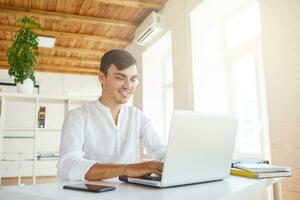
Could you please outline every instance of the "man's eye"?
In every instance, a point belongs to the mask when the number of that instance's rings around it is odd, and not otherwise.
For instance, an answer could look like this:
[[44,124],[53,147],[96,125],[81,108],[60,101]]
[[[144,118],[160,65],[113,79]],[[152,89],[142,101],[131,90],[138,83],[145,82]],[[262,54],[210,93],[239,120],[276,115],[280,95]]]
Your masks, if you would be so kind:
[[114,77],[118,80],[124,80],[124,77]]

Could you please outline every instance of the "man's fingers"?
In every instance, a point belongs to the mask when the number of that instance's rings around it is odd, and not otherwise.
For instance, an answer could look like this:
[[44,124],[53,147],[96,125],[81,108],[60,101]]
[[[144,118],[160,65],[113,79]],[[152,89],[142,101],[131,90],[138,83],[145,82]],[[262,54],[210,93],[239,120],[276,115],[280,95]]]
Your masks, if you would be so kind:
[[160,171],[163,171],[163,164],[161,163],[158,168]]
[[153,172],[152,173],[158,176],[161,176],[162,175],[161,171],[157,170],[153,170]]
[[159,162],[158,162],[156,163],[155,164],[155,168],[161,172],[163,171],[163,163]]
[[158,175],[156,176],[161,176],[163,169],[163,163],[158,161],[152,161],[144,163],[146,168],[147,165],[148,171],[149,169],[148,174],[149,172]]

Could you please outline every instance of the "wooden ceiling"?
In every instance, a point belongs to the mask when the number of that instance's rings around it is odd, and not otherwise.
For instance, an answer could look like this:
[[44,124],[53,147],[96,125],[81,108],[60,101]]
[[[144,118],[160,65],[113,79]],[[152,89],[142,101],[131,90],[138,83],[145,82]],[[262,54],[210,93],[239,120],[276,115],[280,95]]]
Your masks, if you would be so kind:
[[139,25],[152,11],[156,11],[162,9],[167,0],[0,0],[0,69],[7,69],[8,67],[6,52],[14,39],[14,33],[19,28],[14,26],[16,20],[25,15],[35,19],[41,24],[44,29],[43,31],[36,31],[39,35],[56,37],[56,43],[54,48],[40,48],[36,67],[36,71],[60,73],[66,73],[90,75],[97,75],[101,57],[105,51],[115,48],[124,48],[131,42],[134,37],[134,33]]

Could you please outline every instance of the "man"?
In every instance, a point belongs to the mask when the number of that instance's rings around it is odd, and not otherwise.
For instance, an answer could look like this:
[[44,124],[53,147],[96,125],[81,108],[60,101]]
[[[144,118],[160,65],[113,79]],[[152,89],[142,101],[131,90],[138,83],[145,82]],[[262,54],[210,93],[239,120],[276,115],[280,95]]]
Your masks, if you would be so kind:
[[60,146],[59,159],[57,166],[60,179],[72,179],[101,180],[118,176],[139,177],[153,173],[160,176],[162,172],[163,166],[162,162],[154,161],[139,163],[140,159],[140,147],[144,146],[150,154],[154,156],[156,160],[162,159],[165,152],[165,147],[161,142],[150,121],[143,112],[136,108],[124,105],[129,99],[133,93],[138,83],[137,68],[136,61],[131,54],[123,50],[115,49],[106,53],[102,58],[99,73],[99,77],[102,87],[102,94],[99,99],[80,108],[69,112],[65,119],[62,129],[61,144]]

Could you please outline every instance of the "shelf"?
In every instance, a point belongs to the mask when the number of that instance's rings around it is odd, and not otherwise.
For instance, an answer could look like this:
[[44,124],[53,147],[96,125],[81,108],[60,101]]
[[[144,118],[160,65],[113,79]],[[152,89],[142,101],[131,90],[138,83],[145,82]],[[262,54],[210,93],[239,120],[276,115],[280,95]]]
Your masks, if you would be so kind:
[[98,95],[79,95],[81,94],[72,95],[58,96],[33,94],[27,95],[29,94],[11,93],[0,92],[0,96],[8,98],[14,98],[21,99],[19,98],[35,99],[55,101],[71,100],[71,101],[75,100],[90,101],[96,100],[98,97]]
[[49,102],[56,101],[62,101],[69,100],[65,97],[61,97],[47,96],[40,96],[38,97],[40,101],[51,101]]
[[34,99],[32,100],[36,99],[37,96],[35,95],[20,94],[18,93],[1,93],[1,97],[2,96],[6,98],[13,99]]
[[[0,105],[1,123],[0,133],[1,131],[0,142],[4,144],[0,146],[0,163],[1,166],[6,166],[4,175],[0,170],[0,176],[9,176],[18,174],[15,168],[9,166],[24,162],[24,173],[27,174],[33,173],[34,180],[36,175],[43,175],[56,174],[56,165],[58,158],[56,157],[42,158],[38,161],[37,156],[38,150],[45,150],[52,149],[58,152],[59,148],[60,135],[62,128],[63,120],[67,112],[84,104],[97,99],[97,95],[84,95],[80,94],[53,96],[35,94],[31,95],[12,93],[6,93],[0,92]],[[45,128],[38,128],[38,111],[41,106],[46,106],[45,124]],[[18,160],[19,155],[13,152],[26,152],[26,155],[21,155],[22,159]],[[10,153],[4,155],[3,152]]]
[[3,136],[4,139],[33,139],[36,137],[32,136]]
[[47,131],[53,131],[58,132],[62,130],[59,128],[37,128],[37,131],[42,131],[40,132]]
[[34,130],[41,131],[61,131],[61,129],[59,128],[4,128],[1,130],[6,131],[36,131]]
[[34,128],[4,128],[1,130],[6,131],[33,131],[36,129]]
[[[2,159],[1,162],[34,162],[34,160],[32,159],[19,159],[21,160],[15,159]],[[56,161],[57,163],[58,159],[59,158],[48,159],[50,158],[44,158],[46,159],[35,160],[36,162],[51,161]]]
[[42,158],[44,159],[41,159],[37,160],[39,159],[35,160],[38,162],[47,161],[58,161],[58,158]]
[[6,159],[2,159],[1,162],[34,162],[34,160],[32,159],[19,159],[21,160],[13,159],[15,160],[11,159],[7,160]]

